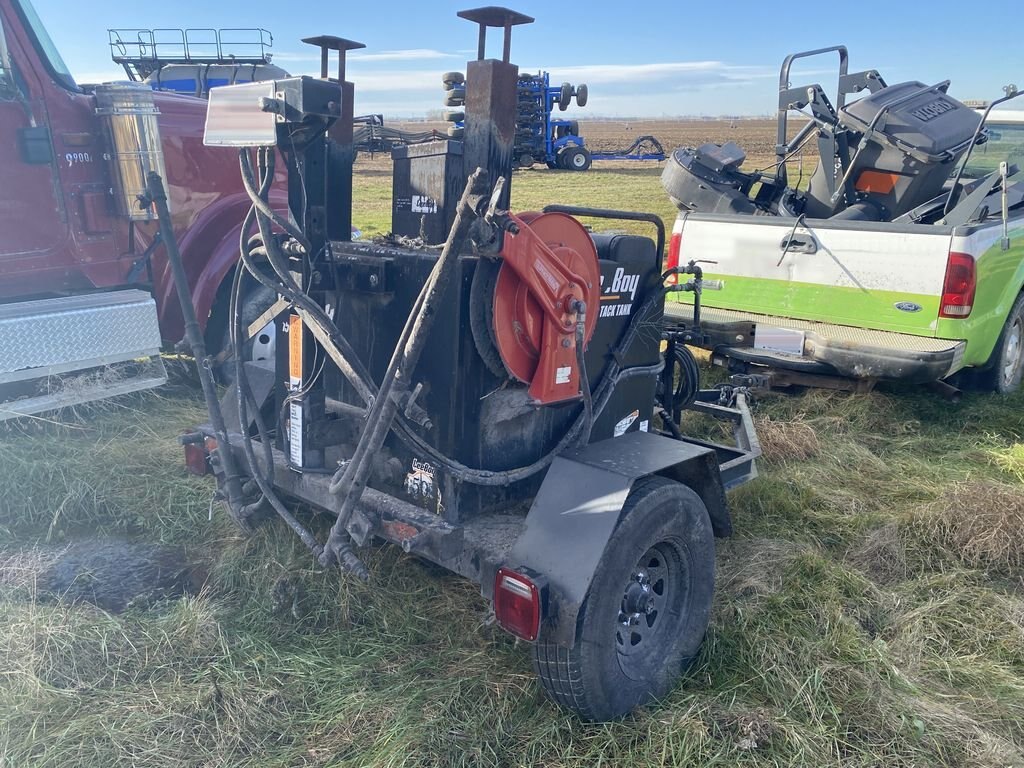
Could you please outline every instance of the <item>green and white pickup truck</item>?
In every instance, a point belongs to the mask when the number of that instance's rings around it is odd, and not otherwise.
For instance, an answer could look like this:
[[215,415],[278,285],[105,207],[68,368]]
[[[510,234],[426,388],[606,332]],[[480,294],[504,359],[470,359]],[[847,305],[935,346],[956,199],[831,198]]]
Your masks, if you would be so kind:
[[[733,143],[676,151],[662,179],[681,211],[673,228],[667,260],[670,267],[703,261],[700,328],[693,340],[733,367],[758,368],[867,380],[937,381],[972,367],[984,385],[1003,393],[1020,386],[1024,347],[1024,111],[990,111],[982,128],[982,115],[945,94],[949,83],[886,85],[874,70],[853,75],[845,72],[845,49],[838,48],[842,65],[839,97],[832,103],[810,88],[788,89],[789,58],[782,71],[780,111],[809,106],[815,118],[789,142],[784,117],[780,116],[779,165],[771,177],[739,171],[743,153]],[[796,146],[816,138],[822,160],[805,193],[787,187],[784,165]],[[679,292],[665,308],[669,321],[685,324],[691,321],[693,293]],[[867,89],[871,94],[846,105],[845,94]]]

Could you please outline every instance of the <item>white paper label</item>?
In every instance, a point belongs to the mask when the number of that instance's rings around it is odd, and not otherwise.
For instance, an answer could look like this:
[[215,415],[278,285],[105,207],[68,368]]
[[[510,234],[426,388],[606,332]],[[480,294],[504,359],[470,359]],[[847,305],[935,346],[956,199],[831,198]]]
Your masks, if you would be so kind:
[[295,467],[303,467],[303,439],[302,430],[303,410],[302,405],[296,402],[291,402],[289,409],[289,453],[291,464]]
[[624,434],[629,428],[639,417],[639,411],[635,410],[627,416],[620,420],[614,427],[614,437],[618,437]]
[[569,384],[571,372],[571,367],[560,367],[556,369],[555,385],[563,384]]

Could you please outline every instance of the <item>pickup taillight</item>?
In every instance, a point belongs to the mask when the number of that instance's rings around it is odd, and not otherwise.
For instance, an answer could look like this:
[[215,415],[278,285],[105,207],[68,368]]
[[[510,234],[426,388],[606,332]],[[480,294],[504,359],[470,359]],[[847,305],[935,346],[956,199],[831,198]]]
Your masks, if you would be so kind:
[[[681,248],[682,227],[682,223],[677,221],[672,231],[665,260],[664,269],[666,271],[676,268],[679,264],[679,260]],[[671,284],[677,284],[678,278],[675,274],[668,278],[667,282]]]
[[939,310],[939,316],[943,318],[962,319],[969,317],[972,310],[976,287],[976,262],[970,254],[955,252],[950,252],[948,258]]

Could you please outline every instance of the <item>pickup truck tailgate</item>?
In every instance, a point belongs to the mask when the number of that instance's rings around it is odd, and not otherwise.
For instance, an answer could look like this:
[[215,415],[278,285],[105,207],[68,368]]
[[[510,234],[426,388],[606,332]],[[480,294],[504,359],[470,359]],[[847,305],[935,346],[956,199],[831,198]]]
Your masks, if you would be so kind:
[[[934,336],[951,235],[928,227],[831,220],[802,220],[798,225],[790,218],[687,214],[677,222],[676,233],[681,235],[680,264],[693,259],[713,262],[704,266],[706,277],[723,280],[722,290],[704,292],[702,302],[706,306],[844,325],[861,326],[923,336]],[[676,294],[683,301],[689,301],[689,294]]]

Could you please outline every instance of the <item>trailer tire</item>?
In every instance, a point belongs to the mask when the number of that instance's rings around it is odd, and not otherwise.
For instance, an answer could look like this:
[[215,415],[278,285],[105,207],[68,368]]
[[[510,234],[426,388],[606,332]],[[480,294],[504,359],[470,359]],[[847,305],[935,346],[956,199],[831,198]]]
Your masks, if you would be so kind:
[[465,87],[458,87],[445,92],[444,101],[444,106],[453,107],[463,106],[465,102]]
[[582,147],[568,147],[563,152],[561,161],[566,169],[580,172],[588,170],[592,164],[592,158],[590,152],[586,149]]
[[454,85],[462,85],[465,81],[465,77],[462,72],[447,72],[442,75],[442,83],[447,87]]
[[564,111],[568,109],[570,105],[573,90],[571,84],[567,82],[561,84],[559,93],[558,106],[560,111]]
[[1024,371],[1024,293],[1020,293],[1013,305],[995,347],[990,365],[980,373],[982,388],[1001,394],[1011,394],[1019,389]]
[[588,88],[586,84],[582,84],[576,87],[576,100],[577,106],[581,107],[581,108],[586,106],[588,99]]
[[714,537],[708,511],[694,490],[663,477],[651,476],[636,482],[626,501],[619,524],[609,540],[577,618],[574,647],[539,641],[533,645],[534,667],[547,694],[556,702],[577,712],[586,721],[599,722],[621,718],[636,707],[666,696],[697,656],[709,623],[714,589]]
[[463,122],[465,119],[465,110],[447,110],[444,114],[444,120],[453,123]]
[[447,134],[451,139],[458,140],[462,140],[464,137],[464,127],[454,126],[448,126]]

